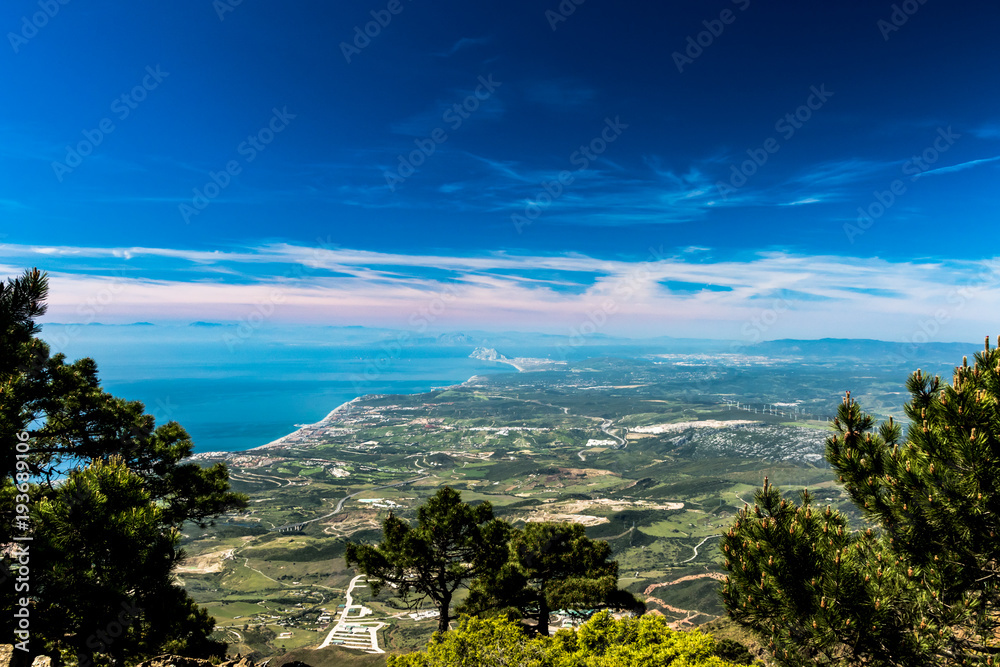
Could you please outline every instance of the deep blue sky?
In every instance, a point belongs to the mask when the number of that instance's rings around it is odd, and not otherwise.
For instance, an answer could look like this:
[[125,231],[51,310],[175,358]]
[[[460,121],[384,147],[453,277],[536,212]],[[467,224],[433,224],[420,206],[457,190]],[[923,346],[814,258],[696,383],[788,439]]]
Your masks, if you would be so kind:
[[[851,2],[765,3],[761,0],[652,3],[587,0],[558,22],[559,2],[403,0],[271,1],[71,2],[10,0],[0,11],[0,68],[6,93],[0,114],[0,266],[8,273],[36,264],[53,274],[53,320],[80,320],[82,303],[99,297],[104,278],[118,276],[99,320],[242,319],[265,299],[279,306],[267,317],[347,324],[405,324],[438,299],[447,303],[434,325],[564,330],[603,318],[607,331],[753,337],[840,335],[910,339],[930,317],[942,324],[932,338],[969,339],[988,332],[995,299],[1000,156],[1000,5],[984,2]],[[55,164],[102,126],[114,128],[72,171]],[[229,163],[239,174],[196,214],[193,199]],[[418,141],[435,149],[403,182],[386,183]],[[272,122],[274,110],[294,116],[261,151],[242,143]],[[344,51],[374,13],[392,19],[359,50]],[[731,193],[719,189],[751,155],[768,159]],[[542,199],[543,186],[567,170],[572,179],[551,204]],[[602,134],[615,139],[593,161],[576,152]],[[879,211],[894,181],[893,202],[862,229],[857,208]],[[746,324],[770,310],[782,315],[766,328]],[[120,98],[145,82],[149,87],[129,109]],[[526,225],[511,220],[527,211],[537,215]],[[465,101],[470,110],[463,119],[451,108]],[[797,111],[805,122],[781,120]]]

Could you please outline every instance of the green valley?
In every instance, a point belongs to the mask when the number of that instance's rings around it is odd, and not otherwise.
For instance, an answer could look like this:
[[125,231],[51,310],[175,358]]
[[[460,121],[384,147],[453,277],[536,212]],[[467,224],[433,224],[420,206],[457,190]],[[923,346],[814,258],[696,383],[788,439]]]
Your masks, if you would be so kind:
[[856,363],[792,357],[718,354],[600,358],[557,364],[536,360],[530,371],[473,377],[463,384],[416,395],[369,395],[343,405],[325,419],[266,446],[245,452],[197,454],[202,463],[225,462],[230,468],[233,489],[251,495],[247,510],[223,516],[214,527],[186,530],[184,546],[189,556],[177,573],[187,589],[217,620],[217,637],[230,642],[230,650],[268,655],[321,646],[365,648],[370,627],[380,650],[392,651],[422,647],[436,626],[433,612],[405,609],[388,589],[373,597],[361,580],[352,591],[353,603],[372,613],[349,619],[360,641],[330,635],[345,609],[347,588],[356,574],[342,560],[347,541],[378,542],[380,519],[390,512],[412,520],[415,508],[443,485],[459,490],[465,502],[489,501],[498,516],[518,526],[530,521],[573,521],[585,525],[588,536],[609,541],[620,566],[620,583],[679,628],[717,621],[724,612],[717,592],[722,570],[717,538],[766,476],[791,494],[807,486],[821,502],[854,513],[822,457],[830,419],[847,388],[871,411],[884,417],[901,414],[904,373],[897,366],[870,364],[861,376]]

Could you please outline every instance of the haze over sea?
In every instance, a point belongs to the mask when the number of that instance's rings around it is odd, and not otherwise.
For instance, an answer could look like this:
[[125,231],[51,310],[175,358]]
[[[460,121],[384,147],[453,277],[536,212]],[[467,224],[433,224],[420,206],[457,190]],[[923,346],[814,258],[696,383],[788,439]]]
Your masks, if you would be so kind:
[[159,424],[175,419],[192,435],[196,451],[239,451],[268,443],[295,430],[297,425],[319,421],[337,406],[363,393],[415,393],[463,382],[473,375],[513,371],[513,367],[468,358],[475,344],[437,345],[433,336],[418,340],[368,329],[332,328],[308,328],[260,330],[245,338],[234,338],[235,326],[69,325],[47,324],[41,334],[56,352],[64,352],[70,360],[91,356],[97,363],[103,387],[117,397],[142,401]]
[[197,323],[193,325],[102,325],[44,324],[41,337],[71,360],[89,356],[97,362],[102,387],[117,397],[142,401],[159,424],[175,420],[191,434],[196,452],[244,450],[263,445],[294,431],[298,425],[316,423],[344,402],[365,394],[413,394],[461,383],[476,375],[515,372],[511,365],[469,358],[475,347],[494,348],[508,357],[528,357],[572,360],[605,356],[633,357],[663,353],[709,355],[739,351],[802,360],[867,359],[869,364],[888,364],[898,367],[901,380],[917,366],[947,375],[954,359],[979,349],[979,343],[944,343],[919,346],[865,340],[772,341],[750,348],[722,340],[659,338],[632,339],[594,334],[585,339],[553,334],[475,331],[441,334],[363,327],[298,326],[294,327],[261,326],[242,338],[237,325]]

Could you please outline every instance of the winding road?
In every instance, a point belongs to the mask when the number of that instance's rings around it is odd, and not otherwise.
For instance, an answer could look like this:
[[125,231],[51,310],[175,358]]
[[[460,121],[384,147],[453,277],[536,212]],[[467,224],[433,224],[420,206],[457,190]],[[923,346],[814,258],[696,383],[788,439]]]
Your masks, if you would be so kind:
[[719,535],[711,535],[706,537],[699,543],[694,547],[693,546],[694,555],[688,559],[680,562],[682,563],[686,563],[691,561],[698,557],[698,548],[702,546],[706,542],[711,539],[716,538],[721,536]]
[[621,449],[627,448],[627,439],[623,438],[613,433],[608,429],[613,428],[613,420],[606,420],[602,423],[601,428],[602,432],[619,442],[620,448]]
[[294,480],[286,478],[271,476],[267,476],[255,473],[250,473],[245,471],[241,471],[237,473],[231,472],[230,478],[249,483],[257,483],[268,482],[273,483],[280,487],[293,485]]
[[340,499],[335,509],[331,512],[325,515],[312,519],[300,522],[298,524],[305,524],[323,520],[339,513],[342,511],[344,503],[351,498],[366,492],[402,486],[408,484],[425,479],[431,475],[425,475],[401,482],[381,486],[368,489],[364,489],[348,495]]

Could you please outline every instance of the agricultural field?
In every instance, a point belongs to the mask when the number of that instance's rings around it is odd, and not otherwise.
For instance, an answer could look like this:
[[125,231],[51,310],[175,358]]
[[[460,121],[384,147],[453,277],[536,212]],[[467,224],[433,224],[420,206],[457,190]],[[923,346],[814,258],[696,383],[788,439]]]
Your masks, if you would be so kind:
[[[349,645],[329,634],[346,608],[346,592],[355,573],[342,560],[347,541],[378,542],[380,521],[390,513],[413,520],[416,507],[442,486],[454,487],[468,503],[490,502],[498,516],[518,525],[528,521],[574,521],[583,524],[591,537],[608,540],[620,565],[620,584],[645,598],[648,606],[681,627],[724,622],[717,590],[722,577],[717,539],[767,476],[791,497],[808,486],[817,501],[856,514],[822,457],[831,419],[848,388],[878,418],[902,417],[904,373],[895,367],[866,366],[862,374],[857,363],[726,355],[653,355],[641,358],[598,358],[554,366],[536,362],[528,371],[474,377],[461,385],[417,395],[376,395],[357,398],[325,419],[261,448],[245,452],[199,454],[196,458],[207,464],[222,460],[230,467],[233,488],[251,496],[247,511],[222,517],[212,528],[186,530],[183,545],[188,556],[177,575],[198,602],[206,606],[233,652],[273,655],[320,647],[328,639],[339,652]],[[423,645],[436,627],[436,618],[407,607],[387,588],[375,596],[362,582],[352,591],[353,603],[372,611],[365,619],[380,651],[400,651]]]

